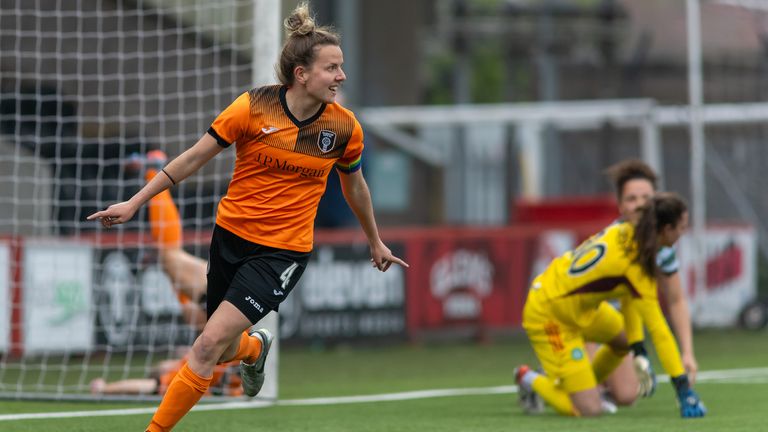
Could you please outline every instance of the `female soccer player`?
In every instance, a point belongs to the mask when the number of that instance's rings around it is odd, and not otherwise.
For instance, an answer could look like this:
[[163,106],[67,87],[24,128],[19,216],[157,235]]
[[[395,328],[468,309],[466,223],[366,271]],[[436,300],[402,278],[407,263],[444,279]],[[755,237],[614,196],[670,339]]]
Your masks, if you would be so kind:
[[[642,209],[637,224],[626,222],[615,224],[587,240],[575,250],[555,259],[544,272],[533,281],[523,312],[523,325],[546,375],[521,367],[517,375],[520,392],[534,391],[563,415],[592,416],[602,413],[600,397],[597,386],[622,360],[632,345],[642,342],[642,324],[646,325],[657,349],[663,366],[672,378],[684,417],[703,416],[706,412],[697,395],[691,388],[680,359],[678,348],[659,307],[656,289],[656,254],[660,247],[673,245],[686,229],[688,217],[685,202],[675,194],[664,193],[653,196]],[[583,348],[585,339],[603,343],[591,363]],[[622,312],[627,316],[625,336],[622,314],[607,303],[607,299],[622,299]]]
[[306,4],[300,4],[285,21],[288,35],[281,54],[278,71],[282,85],[259,87],[245,92],[220,114],[200,140],[168,165],[130,200],[91,215],[88,219],[100,219],[105,228],[125,222],[150,198],[192,174],[224,148],[236,143],[236,164],[227,193],[219,205],[210,251],[207,293],[208,322],[193,345],[188,363],[173,379],[147,430],[152,432],[170,430],[207,391],[216,363],[234,360],[244,360],[242,379],[245,393],[252,396],[260,390],[264,377],[263,367],[272,337],[264,330],[256,330],[251,337],[241,337],[241,333],[277,307],[291,291],[306,266],[312,247],[313,222],[328,174],[334,166],[339,171],[345,198],[360,222],[369,242],[373,265],[381,271],[386,271],[392,263],[407,267],[406,263],[392,254],[379,237],[368,189],[360,169],[363,133],[353,114],[335,102],[337,90],[346,77],[342,69],[343,56],[338,35],[314,24]]
[[[689,309],[682,287],[679,271],[679,262],[672,247],[662,247],[657,254],[657,264],[658,268],[657,281],[664,296],[669,314],[681,351],[682,362],[691,383],[694,384],[698,367],[694,352]],[[639,215],[638,211],[656,191],[657,175],[644,161],[631,159],[619,162],[608,168],[606,172],[613,183],[617,194],[618,208],[623,221],[637,222]],[[634,371],[631,357],[627,356],[613,373],[609,375],[604,384],[609,395],[618,405],[631,405],[638,397],[638,380]]]
[[[163,190],[148,201],[150,231],[159,253],[159,260],[163,270],[167,274],[182,307],[182,314],[186,323],[201,330],[207,319],[205,304],[207,263],[206,261],[185,251],[182,246],[182,223],[178,208],[174,202],[169,190]],[[146,155],[132,154],[125,163],[126,171],[143,173],[144,179],[149,183],[163,168],[167,162],[167,155],[159,150],[151,150]]]

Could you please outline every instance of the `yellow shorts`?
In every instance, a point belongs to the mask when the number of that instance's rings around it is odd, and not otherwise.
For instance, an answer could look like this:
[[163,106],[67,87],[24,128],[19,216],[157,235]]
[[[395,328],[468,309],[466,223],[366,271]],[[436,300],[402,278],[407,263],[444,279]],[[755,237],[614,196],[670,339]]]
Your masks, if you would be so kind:
[[546,374],[568,393],[573,393],[593,388],[597,385],[591,363],[585,349],[585,340],[600,342],[606,342],[618,336],[623,330],[623,319],[620,313],[606,302],[602,302],[597,309],[578,311],[575,301],[568,299],[550,301],[542,298],[537,290],[530,290],[523,312],[523,325],[534,350]]

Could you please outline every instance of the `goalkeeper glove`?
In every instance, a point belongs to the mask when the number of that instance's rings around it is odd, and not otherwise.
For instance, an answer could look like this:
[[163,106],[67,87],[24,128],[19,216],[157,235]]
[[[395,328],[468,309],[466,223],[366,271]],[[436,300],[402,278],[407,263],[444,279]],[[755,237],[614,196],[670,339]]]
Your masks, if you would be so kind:
[[690,386],[687,375],[685,374],[672,378],[672,382],[675,387],[677,397],[677,401],[680,409],[681,417],[688,418],[703,417],[707,412],[706,408],[696,392],[690,388]]
[[638,395],[644,397],[650,397],[655,391],[657,382],[656,377],[647,355],[647,352],[642,342],[638,342],[631,345],[631,348],[633,352],[633,363],[639,385],[638,390]]

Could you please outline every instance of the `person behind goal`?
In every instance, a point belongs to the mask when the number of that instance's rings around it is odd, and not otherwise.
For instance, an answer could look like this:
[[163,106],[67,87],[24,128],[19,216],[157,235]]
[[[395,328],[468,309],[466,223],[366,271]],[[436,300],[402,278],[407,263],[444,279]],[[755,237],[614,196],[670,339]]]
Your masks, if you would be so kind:
[[[201,330],[207,319],[205,303],[207,284],[207,261],[188,252],[183,247],[183,227],[179,211],[169,190],[163,190],[148,201],[148,213],[151,236],[157,248],[160,265],[169,278],[181,305],[184,322]],[[131,154],[125,164],[126,173],[140,173],[148,184],[163,168],[167,162],[167,156],[162,150],[150,150],[145,155]]]
[[[93,379],[90,383],[91,394],[98,395],[147,395],[154,394],[162,396],[166,393],[169,385],[182,368],[186,365],[187,356],[174,359],[167,359],[157,363],[145,378],[131,378],[113,381],[108,381],[101,377]],[[240,376],[236,372],[240,361],[233,361],[222,364],[217,364],[213,372],[210,385],[206,391],[206,395],[220,395],[232,397],[243,396]]]
[[[178,209],[168,189],[151,198],[148,204],[150,232],[158,250],[159,260],[164,271],[168,276],[181,306],[184,322],[201,330],[207,319],[205,302],[207,261],[189,253],[182,248],[182,222]],[[102,377],[94,378],[90,383],[91,393],[97,395],[142,395],[151,394],[164,395],[171,381],[187,362],[187,352],[182,356],[161,361],[156,364],[145,378],[132,378],[113,381],[108,381]],[[233,361],[216,366],[209,389],[205,394],[214,394],[234,397],[243,395],[240,378],[236,371],[240,361]],[[167,156],[162,150],[151,150],[144,155],[132,154],[125,165],[126,172],[142,174],[147,183],[159,173],[167,161]],[[242,337],[249,337],[245,331]]]

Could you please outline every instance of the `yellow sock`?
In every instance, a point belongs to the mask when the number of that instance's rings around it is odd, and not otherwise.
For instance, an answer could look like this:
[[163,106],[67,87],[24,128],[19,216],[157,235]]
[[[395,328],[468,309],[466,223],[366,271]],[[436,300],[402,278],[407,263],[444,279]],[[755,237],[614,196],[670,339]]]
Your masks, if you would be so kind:
[[181,418],[197,403],[207,390],[211,381],[211,377],[205,378],[198,376],[186,363],[171,382],[166,393],[146,430],[148,432],[163,432],[170,431]]
[[544,375],[539,374],[532,382],[532,389],[538,394],[561,415],[572,416],[579,416],[578,412],[573,405],[567,392],[558,387],[551,379]]
[[607,345],[601,345],[595,354],[592,363],[593,370],[597,381],[599,383],[603,382],[620,364],[627,353],[626,352],[620,353],[615,352],[612,348]]

